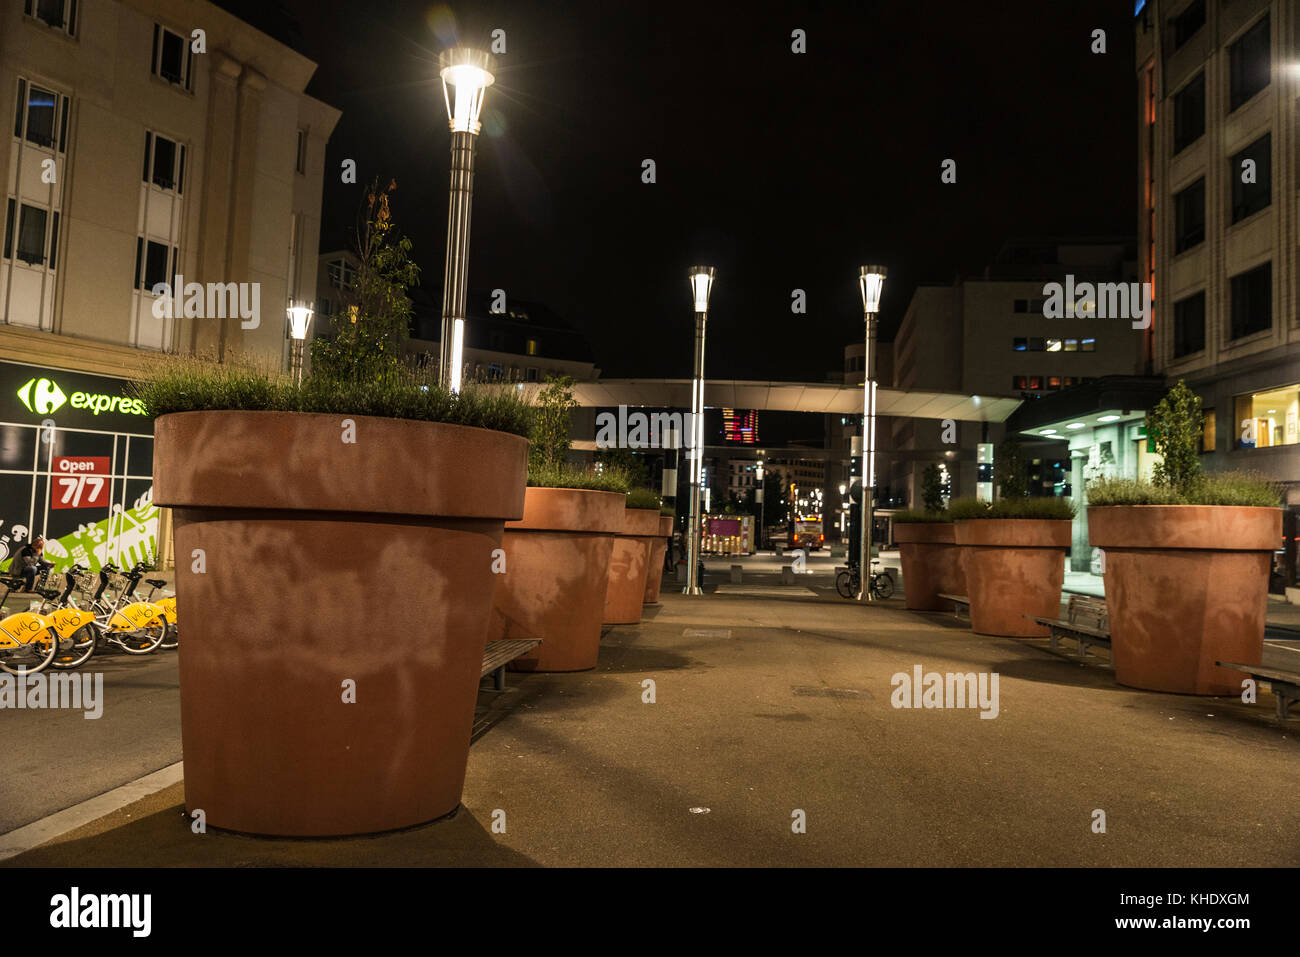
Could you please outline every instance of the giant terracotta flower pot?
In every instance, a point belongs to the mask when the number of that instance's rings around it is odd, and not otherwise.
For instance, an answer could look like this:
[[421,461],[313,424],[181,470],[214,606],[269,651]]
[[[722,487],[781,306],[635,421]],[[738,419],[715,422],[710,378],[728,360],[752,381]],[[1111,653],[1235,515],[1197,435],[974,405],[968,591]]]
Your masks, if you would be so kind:
[[939,594],[966,594],[966,584],[961,559],[961,551],[955,543],[954,524],[949,522],[913,522],[894,524],[894,537],[899,546],[906,607],[911,610],[943,610],[947,605],[938,598]]
[[1071,541],[1071,521],[1046,519],[968,519],[955,522],[954,535],[956,544],[960,547],[973,631],[980,634],[1016,637],[1046,636],[1049,630],[1024,616],[1059,618],[1061,591],[1064,579],[1064,563]]
[[600,491],[529,487],[525,494],[523,520],[507,522],[502,544],[506,559],[504,573],[497,575],[491,638],[541,638],[541,646],[510,664],[513,671],[569,672],[595,668],[597,661],[613,537],[622,528],[626,494]]
[[1088,509],[1090,544],[1104,550],[1104,581],[1116,678],[1123,685],[1150,690],[1207,695],[1235,695],[1241,692],[1242,673],[1217,667],[1216,660],[1258,665],[1261,661],[1271,555],[1282,536],[1281,509],[1262,507],[1199,506],[1093,506]]
[[186,808],[204,810],[209,825],[268,835],[322,836],[384,831],[429,821],[454,811],[460,802],[494,585],[493,552],[500,545],[504,521],[523,515],[527,440],[479,428],[363,416],[245,411],[206,411],[165,415],[155,422],[155,503],[174,508],[178,604],[185,609],[185,650],[179,663]]
[[667,541],[673,532],[674,516],[661,515],[659,524],[658,537],[651,543],[647,567],[646,585],[643,603],[654,604],[658,602],[662,582]]
[[604,624],[632,624],[640,622],[646,586],[648,559],[653,540],[658,535],[660,514],[659,509],[643,509],[625,508],[622,528],[615,538],[610,562],[605,607]]

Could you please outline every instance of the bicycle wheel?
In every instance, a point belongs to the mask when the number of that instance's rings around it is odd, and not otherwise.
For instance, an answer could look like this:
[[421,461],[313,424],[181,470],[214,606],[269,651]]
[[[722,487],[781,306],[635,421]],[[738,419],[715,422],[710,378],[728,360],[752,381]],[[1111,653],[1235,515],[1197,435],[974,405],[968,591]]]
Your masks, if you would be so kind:
[[164,628],[164,636],[158,647],[162,649],[168,650],[177,649],[179,641],[178,625],[173,623],[165,623]]
[[77,629],[69,638],[61,640],[59,650],[51,664],[53,668],[65,670],[79,667],[92,657],[96,649],[96,633],[92,624],[86,624]]
[[894,588],[892,578],[885,574],[872,575],[872,589],[876,598],[881,599],[887,599],[892,596]]
[[842,571],[837,574],[836,581],[836,587],[837,591],[842,597],[851,599],[855,597],[855,590],[853,582],[853,577],[849,571]]
[[47,629],[44,637],[33,637],[31,641],[22,643],[21,647],[0,655],[0,670],[12,675],[34,674],[43,670],[49,665],[57,650],[57,636]]
[[143,627],[127,632],[121,632],[115,635],[118,644],[127,654],[136,655],[142,655],[151,653],[160,645],[165,636],[165,626],[158,618]]

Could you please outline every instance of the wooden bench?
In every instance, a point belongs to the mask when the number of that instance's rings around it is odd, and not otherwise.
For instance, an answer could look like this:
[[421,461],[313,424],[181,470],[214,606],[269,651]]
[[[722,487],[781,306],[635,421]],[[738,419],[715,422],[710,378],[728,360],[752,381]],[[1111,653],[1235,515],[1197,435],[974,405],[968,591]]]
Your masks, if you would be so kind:
[[948,601],[952,603],[954,607],[954,617],[961,619],[961,610],[965,608],[968,620],[970,616],[970,600],[968,596],[941,593],[936,596],[940,599]]
[[1276,702],[1276,713],[1280,722],[1288,719],[1290,705],[1300,701],[1300,673],[1254,665],[1217,661],[1220,667],[1241,671],[1249,675],[1257,681],[1267,681],[1271,686]]
[[1059,651],[1059,641],[1062,636],[1076,640],[1079,655],[1086,656],[1089,645],[1103,646],[1109,649],[1111,645],[1107,607],[1104,599],[1083,595],[1073,594],[1068,598],[1066,618],[1048,618],[1024,616],[1049,628],[1049,641],[1052,651]]
[[541,644],[541,639],[502,639],[487,642],[482,665],[481,678],[491,673],[493,677],[494,691],[505,691],[505,671],[508,664]]

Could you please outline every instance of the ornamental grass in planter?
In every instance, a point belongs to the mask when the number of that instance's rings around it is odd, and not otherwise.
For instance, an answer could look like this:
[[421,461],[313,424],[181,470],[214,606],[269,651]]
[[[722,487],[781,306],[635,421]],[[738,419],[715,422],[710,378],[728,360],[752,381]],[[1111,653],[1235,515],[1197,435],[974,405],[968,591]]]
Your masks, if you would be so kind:
[[1217,660],[1254,665],[1261,663],[1270,560],[1282,537],[1281,489],[1261,477],[1242,473],[1201,474],[1198,466],[1201,435],[1200,399],[1180,381],[1148,416],[1147,428],[1162,456],[1151,481],[1095,479],[1087,488],[1090,543],[1103,551],[1105,588],[1116,677],[1121,684],[1142,689],[1204,695],[1235,695],[1241,692],[1242,673],[1217,666]]
[[497,578],[491,633],[493,638],[541,638],[541,645],[509,666],[516,671],[563,672],[587,670],[596,667],[614,534],[622,530],[628,481],[622,470],[606,468],[598,472],[566,463],[573,398],[568,377],[551,380],[540,393],[535,416],[523,518],[506,524],[503,542],[504,566]]
[[1029,617],[1058,617],[1060,610],[1060,598],[1064,577],[1064,563],[1071,541],[1072,503],[1062,498],[1003,498],[991,505],[971,499],[953,501],[948,510],[954,522],[954,543],[959,547],[974,632],[986,635],[1028,637],[1047,635],[1047,629],[1032,622]]
[[649,489],[634,488],[627,494],[622,526],[615,539],[609,569],[604,624],[635,624],[641,621],[651,551],[659,533],[662,500],[660,496]]
[[353,297],[356,320],[313,344],[313,374],[300,386],[276,372],[192,360],[162,363],[133,389],[155,419],[154,502],[174,509],[177,598],[185,616],[186,648],[179,662],[186,805],[217,827],[269,835],[318,836],[379,832],[429,821],[454,811],[460,801],[494,584],[492,565],[506,521],[522,517],[531,410],[512,393],[470,388],[455,394],[395,358],[410,317],[405,290],[416,274],[388,218],[387,194],[372,190]]

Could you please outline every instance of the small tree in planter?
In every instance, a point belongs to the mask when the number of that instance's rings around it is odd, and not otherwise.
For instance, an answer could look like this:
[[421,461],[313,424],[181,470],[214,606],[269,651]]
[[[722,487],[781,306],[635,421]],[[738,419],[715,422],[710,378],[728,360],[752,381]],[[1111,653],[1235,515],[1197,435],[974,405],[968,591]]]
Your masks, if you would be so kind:
[[503,543],[505,566],[495,593],[492,635],[499,638],[540,638],[541,646],[511,663],[512,670],[554,672],[587,670],[596,666],[614,536],[623,529],[628,481],[621,469],[611,466],[596,470],[567,463],[572,410],[576,407],[569,377],[550,379],[538,395],[532,426],[529,472],[522,520],[507,523]]
[[980,634],[1028,637],[1047,635],[1047,630],[1031,621],[1031,617],[1056,617],[1060,610],[1060,598],[1064,577],[1064,561],[1070,545],[1074,505],[1064,498],[1003,498],[991,505],[970,498],[951,502],[948,512],[954,521],[954,541],[961,550],[961,560],[970,601],[972,629]]
[[923,506],[926,512],[939,513],[943,508],[943,490],[940,468],[933,463],[925,467],[922,473],[922,496]]
[[[323,836],[383,831],[417,824],[451,812],[459,805],[495,579],[491,569],[506,521],[523,515],[530,410],[509,391],[445,390],[421,371],[395,362],[387,344],[377,364],[374,335],[357,333],[316,352],[316,368],[300,387],[281,373],[189,359],[160,364],[134,388],[155,420],[155,502],[174,509],[178,604],[185,609],[187,647],[180,664],[187,807],[204,809],[210,824],[234,830],[287,836]],[[374,283],[362,283],[358,325],[385,314],[396,319],[411,271],[400,267],[386,196],[366,207],[375,263]],[[376,601],[394,580],[413,583],[399,601]],[[345,704],[350,682],[359,682],[355,706]]]
[[1150,483],[1132,479],[1097,479],[1088,485],[1090,544],[1103,550],[1105,587],[1117,681],[1136,688],[1196,694],[1237,694],[1240,690],[1241,673],[1217,666],[1218,660],[1257,666],[1261,661],[1271,555],[1281,537],[1280,489],[1257,476],[1229,473],[1202,475],[1200,469],[1201,415],[1199,398],[1180,380],[1147,416],[1147,429],[1162,457]]
[[966,594],[965,578],[954,536],[954,525],[951,518],[943,508],[940,471],[936,465],[930,465],[922,472],[922,498],[925,508],[903,510],[894,515],[893,535],[899,547],[905,603],[908,610],[942,610],[941,594]]

